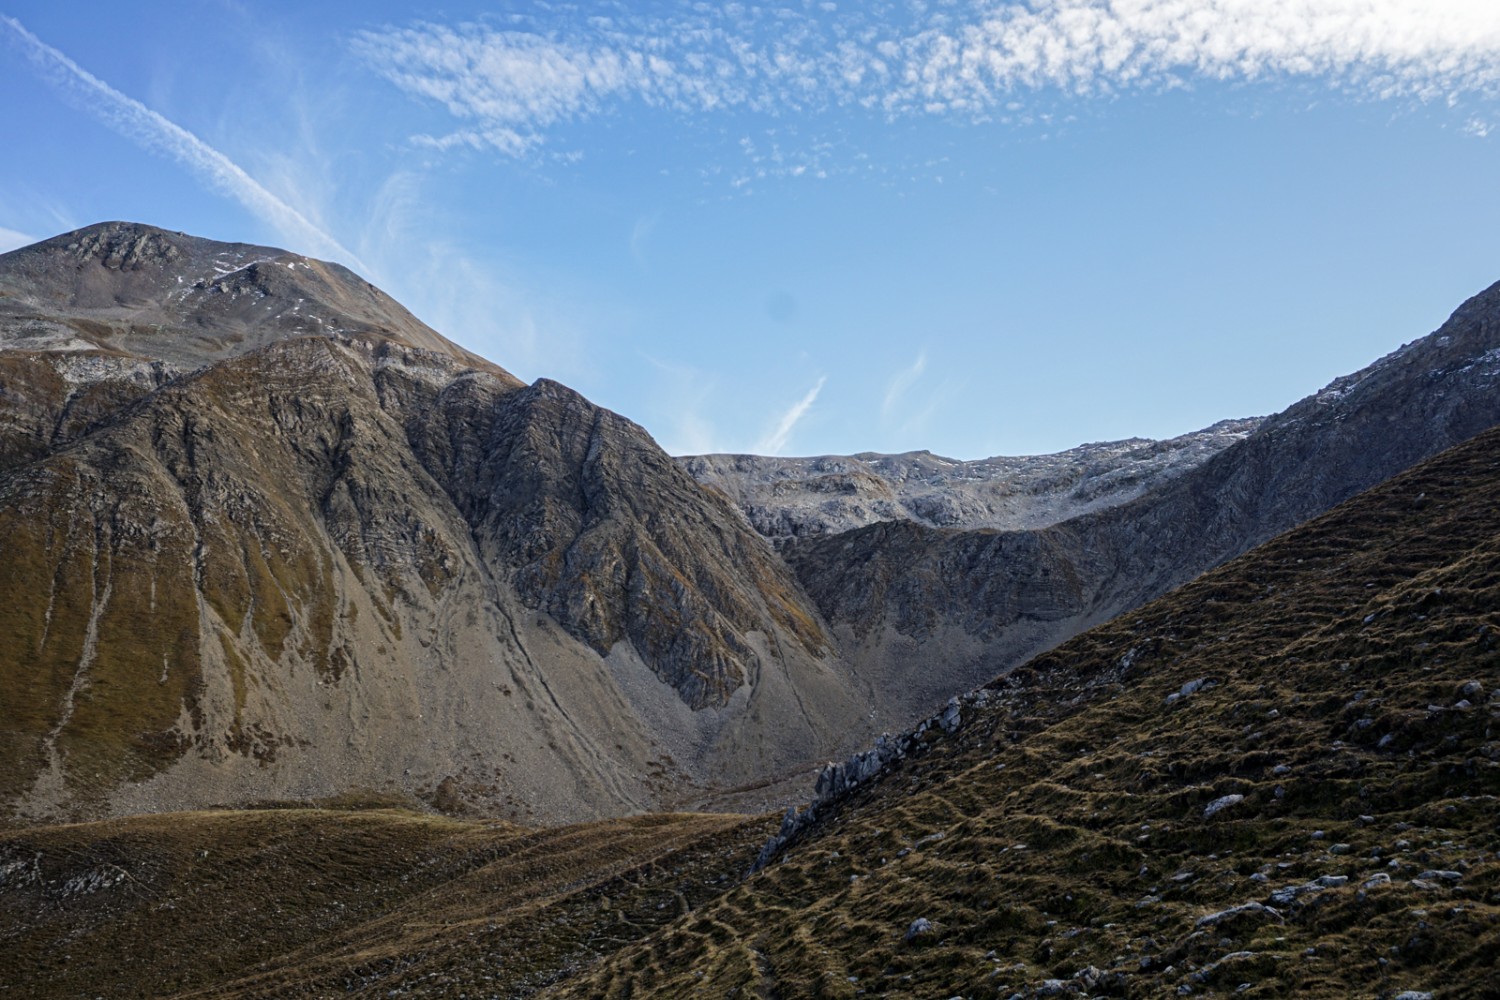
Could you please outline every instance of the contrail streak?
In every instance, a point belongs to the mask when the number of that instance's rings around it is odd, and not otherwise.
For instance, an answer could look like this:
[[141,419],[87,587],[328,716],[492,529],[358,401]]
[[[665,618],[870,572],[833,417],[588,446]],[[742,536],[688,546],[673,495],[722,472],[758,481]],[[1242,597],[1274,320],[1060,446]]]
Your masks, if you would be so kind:
[[233,198],[256,216],[275,228],[289,242],[315,256],[335,258],[365,272],[367,268],[352,251],[269,191],[225,155],[185,129],[89,73],[62,52],[41,41],[13,17],[0,15],[0,23],[7,27],[18,45],[39,69],[45,79],[110,128],[142,146],[175,159],[217,191]]

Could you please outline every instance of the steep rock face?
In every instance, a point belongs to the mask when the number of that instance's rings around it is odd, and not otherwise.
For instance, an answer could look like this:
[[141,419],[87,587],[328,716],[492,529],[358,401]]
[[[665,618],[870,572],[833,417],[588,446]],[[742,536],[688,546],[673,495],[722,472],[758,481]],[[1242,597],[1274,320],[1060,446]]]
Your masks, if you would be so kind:
[[[551,382],[526,388],[498,367],[416,345],[422,331],[388,329],[305,336],[272,286],[263,326],[245,316],[227,337],[217,293],[185,299],[170,328],[112,327],[107,348],[74,343],[0,351],[5,425],[0,507],[9,570],[0,580],[0,624],[12,639],[0,664],[1,797],[25,816],[85,814],[375,787],[555,820],[655,807],[814,760],[846,741],[864,706],[839,673],[818,619],[791,574],[725,501],[695,484],[637,427]],[[102,227],[116,248],[101,255],[88,233],[51,241],[68,263],[61,285],[150,298],[150,278],[171,289],[184,260],[218,260],[231,251],[201,240]],[[0,259],[0,286],[45,289],[34,248]],[[169,344],[172,358],[203,362],[190,373],[150,354]],[[33,328],[13,309],[0,331]],[[302,277],[295,259],[268,263]]]
[[1264,421],[1252,434],[1133,501],[1030,532],[946,531],[912,523],[876,525],[796,542],[784,552],[855,661],[880,661],[894,649],[921,656],[952,681],[965,674],[974,682],[1023,661],[1075,633],[1149,600],[1453,444],[1500,422],[1500,294],[1500,284],[1467,301],[1440,329]]
[[[17,744],[5,789],[38,810],[72,804],[99,808],[124,783],[143,784],[184,764],[242,762],[271,768],[284,754],[306,748],[334,782],[366,742],[414,742],[400,731],[428,715],[426,703],[443,695],[428,675],[466,657],[446,630],[485,609],[487,580],[469,551],[467,532],[438,487],[402,449],[401,429],[374,405],[364,344],[308,339],[273,346],[171,383],[92,434],[10,474],[0,486],[0,512],[11,568],[4,581],[7,632],[15,638],[5,666],[7,739]],[[326,746],[331,730],[347,730],[337,749]],[[165,794],[169,804],[192,791],[175,787]],[[327,724],[347,712],[348,725]]]
[[560,384],[544,379],[480,413],[463,406],[453,418],[414,426],[418,452],[439,475],[474,530],[488,563],[516,567],[515,584],[527,606],[543,610],[601,655],[627,640],[693,708],[722,707],[748,678],[748,662],[755,657],[748,635],[786,633],[808,655],[819,655],[829,642],[805,608],[795,580],[762,542],[746,531],[731,507],[693,482],[634,423],[596,406]]

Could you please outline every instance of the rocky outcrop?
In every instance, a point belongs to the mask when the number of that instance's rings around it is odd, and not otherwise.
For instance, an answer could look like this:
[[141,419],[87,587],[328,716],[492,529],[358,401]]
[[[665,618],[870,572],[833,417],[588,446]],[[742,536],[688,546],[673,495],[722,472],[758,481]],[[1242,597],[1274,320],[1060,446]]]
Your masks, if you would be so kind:
[[751,874],[762,869],[811,830],[823,819],[832,814],[859,789],[875,781],[909,756],[923,752],[929,733],[954,734],[962,727],[966,711],[982,710],[989,705],[993,694],[987,689],[979,689],[951,698],[941,711],[927,718],[913,729],[894,736],[883,732],[870,748],[858,752],[841,762],[828,762],[818,773],[812,798],[800,807],[794,806],[786,808],[780,827],[763,845],[750,869]]
[[[695,709],[723,706],[748,679],[755,656],[751,635],[785,635],[809,656],[820,656],[830,645],[790,573],[762,541],[746,531],[731,506],[687,477],[638,425],[594,405],[563,385],[545,379],[507,396],[480,415],[466,405],[456,419],[418,421],[418,450],[458,504],[490,564],[514,567],[514,584],[527,606],[543,611],[602,656],[625,640]],[[455,434],[476,436],[466,447],[451,447]],[[441,433],[449,446],[432,438]]]

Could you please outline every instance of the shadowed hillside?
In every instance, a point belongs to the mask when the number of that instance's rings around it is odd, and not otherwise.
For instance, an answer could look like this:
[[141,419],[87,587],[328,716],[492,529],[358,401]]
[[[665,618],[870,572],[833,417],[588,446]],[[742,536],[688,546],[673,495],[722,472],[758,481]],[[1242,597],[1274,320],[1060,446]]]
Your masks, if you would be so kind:
[[1500,570],[1500,433],[1488,432],[1155,602],[1065,644],[961,703],[964,718],[952,736],[930,726],[882,776],[819,808],[823,816],[761,874],[560,990],[565,996],[983,997],[1097,995],[1393,996],[1409,988],[1442,997],[1493,996],[1500,990],[1500,838],[1494,825],[1500,784]]
[[1259,423],[1244,436],[1127,501],[1026,531],[958,530],[901,518],[828,535],[811,534],[783,544],[781,551],[830,626],[847,659],[884,688],[900,687],[928,710],[959,689],[979,684],[1078,633],[1140,605],[1421,461],[1500,423],[1500,288],[1500,283],[1465,301],[1440,328]]

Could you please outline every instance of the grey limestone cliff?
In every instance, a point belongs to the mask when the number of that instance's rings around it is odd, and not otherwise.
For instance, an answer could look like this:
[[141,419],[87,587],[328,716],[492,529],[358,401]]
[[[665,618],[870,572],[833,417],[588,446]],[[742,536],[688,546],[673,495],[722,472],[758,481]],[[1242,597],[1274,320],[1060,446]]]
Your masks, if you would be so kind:
[[1132,500],[1185,473],[1256,430],[1260,418],[1224,420],[1206,429],[1164,441],[1141,439],[1089,444],[1056,454],[957,461],[923,451],[892,455],[872,453],[801,458],[731,455],[688,456],[678,460],[700,481],[731,496],[760,533],[777,542],[840,532],[884,521],[908,521],[930,527],[1015,530],[1038,528]]

